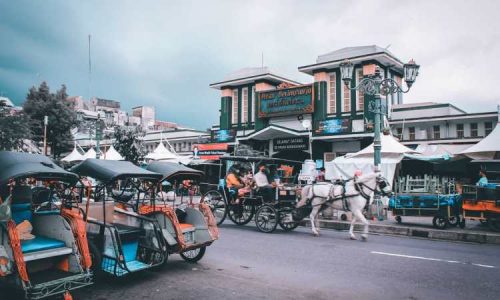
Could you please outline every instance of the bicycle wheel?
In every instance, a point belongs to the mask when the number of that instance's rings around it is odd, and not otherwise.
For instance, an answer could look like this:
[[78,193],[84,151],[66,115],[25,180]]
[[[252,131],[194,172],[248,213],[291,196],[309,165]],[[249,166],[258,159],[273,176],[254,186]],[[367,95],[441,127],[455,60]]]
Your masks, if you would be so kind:
[[216,220],[218,226],[219,225],[225,220],[225,219],[227,215],[227,205],[222,194],[219,191],[215,190],[211,190],[209,191],[203,195],[203,202],[209,205],[210,208]]

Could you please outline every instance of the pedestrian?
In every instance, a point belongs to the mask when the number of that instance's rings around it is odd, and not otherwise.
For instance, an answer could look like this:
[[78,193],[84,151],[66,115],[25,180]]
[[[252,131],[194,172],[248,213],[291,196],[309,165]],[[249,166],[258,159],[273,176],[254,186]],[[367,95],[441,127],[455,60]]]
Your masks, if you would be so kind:
[[476,185],[482,187],[486,186],[488,184],[488,180],[486,174],[487,173],[483,170],[480,170],[479,173],[480,178],[477,182]]

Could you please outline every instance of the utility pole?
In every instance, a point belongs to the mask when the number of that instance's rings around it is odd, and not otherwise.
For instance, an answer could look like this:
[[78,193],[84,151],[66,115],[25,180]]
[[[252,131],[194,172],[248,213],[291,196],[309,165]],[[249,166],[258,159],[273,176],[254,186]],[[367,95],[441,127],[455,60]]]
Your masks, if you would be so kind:
[[48,116],[44,116],[44,154],[46,157],[47,153],[47,132],[48,120]]

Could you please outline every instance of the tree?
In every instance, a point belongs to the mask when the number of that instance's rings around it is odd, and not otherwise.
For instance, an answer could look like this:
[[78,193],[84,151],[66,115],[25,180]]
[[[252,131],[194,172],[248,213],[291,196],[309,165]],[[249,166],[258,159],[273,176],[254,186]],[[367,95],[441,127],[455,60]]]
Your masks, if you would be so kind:
[[143,160],[145,154],[145,150],[143,146],[143,139],[144,133],[140,127],[134,127],[125,126],[121,127],[116,127],[114,133],[114,137],[115,141],[113,145],[116,150],[128,161],[132,162],[136,164]]
[[0,101],[0,150],[18,150],[22,148],[24,144],[24,140],[31,138],[31,133],[27,116],[23,113],[19,113],[11,114],[6,105],[3,105],[4,101]]
[[50,89],[46,82],[42,82],[38,88],[32,87],[29,91],[27,98],[23,106],[24,111],[29,118],[33,134],[33,140],[37,142],[42,142],[44,135],[44,116],[48,116],[47,137],[47,143],[50,147],[54,158],[57,158],[60,154],[70,150],[73,144],[73,138],[71,133],[71,129],[78,125],[76,112],[72,109],[71,104],[66,101],[67,95],[66,90],[66,86],[62,85],[60,89],[54,93],[50,93]]

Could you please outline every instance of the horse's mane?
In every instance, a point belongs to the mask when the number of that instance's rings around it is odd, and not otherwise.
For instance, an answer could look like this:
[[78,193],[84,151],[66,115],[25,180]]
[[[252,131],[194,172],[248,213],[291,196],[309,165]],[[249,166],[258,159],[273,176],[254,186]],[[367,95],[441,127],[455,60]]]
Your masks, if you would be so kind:
[[366,181],[372,180],[374,180],[372,179],[378,175],[374,172],[371,172],[371,173],[364,174],[356,179],[356,182],[361,183],[368,182]]

